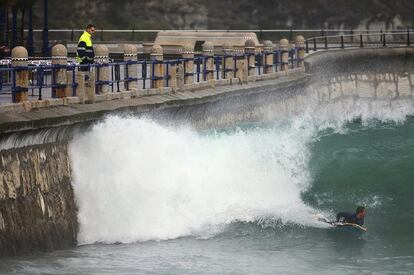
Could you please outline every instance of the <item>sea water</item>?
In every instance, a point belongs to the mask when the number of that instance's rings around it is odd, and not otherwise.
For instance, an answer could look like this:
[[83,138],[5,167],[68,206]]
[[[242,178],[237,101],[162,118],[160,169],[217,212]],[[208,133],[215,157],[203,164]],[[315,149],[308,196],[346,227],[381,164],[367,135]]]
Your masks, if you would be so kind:
[[[372,101],[343,107],[327,106],[303,112],[289,119],[252,123],[241,123],[231,128],[198,130],[188,125],[161,123],[148,117],[109,117],[86,132],[77,135],[70,144],[74,187],[80,226],[78,237],[79,246],[68,250],[2,259],[0,263],[0,272],[7,274],[221,274],[284,274],[412,273],[414,269],[414,119],[410,117],[413,107],[411,101],[379,106]],[[332,219],[338,211],[353,211],[360,204],[367,208],[366,225],[369,231],[363,234],[337,231],[315,220],[314,214],[318,213]]]

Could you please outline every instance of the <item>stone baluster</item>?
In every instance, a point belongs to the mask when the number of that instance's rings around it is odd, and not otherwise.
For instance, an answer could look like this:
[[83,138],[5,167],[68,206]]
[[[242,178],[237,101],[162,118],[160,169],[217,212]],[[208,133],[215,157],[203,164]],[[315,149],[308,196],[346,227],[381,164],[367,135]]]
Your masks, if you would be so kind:
[[52,65],[57,67],[52,70],[52,79],[54,80],[54,84],[58,86],[53,88],[52,89],[52,96],[58,98],[63,98],[69,96],[70,91],[67,86],[67,56],[68,56],[66,47],[62,44],[58,44],[52,47]]
[[[130,78],[134,79],[138,78],[138,64],[136,63],[138,60],[137,51],[137,46],[135,45],[130,44],[126,44],[124,48],[124,62],[130,62],[130,63],[134,62],[136,64],[126,64],[125,67],[125,76],[127,76]],[[138,85],[137,80],[126,80],[124,86],[125,86],[125,90],[132,91],[137,91],[138,89]]]
[[28,88],[29,84],[28,71],[28,52],[23,46],[18,46],[12,49],[11,58],[12,58],[11,63],[12,67],[16,67],[15,78],[15,90],[13,91],[12,100],[15,103],[23,102],[28,100]]
[[226,79],[230,79],[233,78],[234,74],[233,70],[234,66],[233,55],[233,50],[231,44],[227,42],[226,41],[223,45],[223,52],[222,71],[222,78]]
[[97,68],[96,77],[96,81],[103,82],[99,84],[97,84],[97,89],[96,93],[99,94],[104,94],[109,92],[110,91],[110,87],[107,83],[110,81],[111,77],[111,68],[108,66],[109,62],[109,51],[106,45],[98,45],[95,50],[95,63],[102,65]]
[[184,81],[185,84],[190,84],[194,82],[194,48],[192,44],[185,44],[182,50],[182,58],[185,59],[184,64],[184,68],[185,72]]
[[287,71],[289,68],[289,41],[286,39],[281,39],[279,43],[280,52],[281,56],[281,71]]
[[206,41],[203,45],[203,47],[202,52],[205,59],[204,60],[204,64],[203,64],[205,71],[203,69],[204,76],[206,81],[213,80],[214,80],[214,46],[212,42]]
[[263,51],[263,58],[264,70],[263,70],[265,74],[269,74],[273,72],[274,71],[273,67],[274,59],[273,50],[274,52],[274,46],[271,40],[265,40],[263,46],[264,44]]
[[303,36],[302,35],[298,35],[295,40],[295,44],[297,52],[297,66],[301,68],[304,68],[305,47],[305,40]]
[[249,76],[253,76],[256,75],[255,62],[255,45],[254,41],[249,39],[245,42],[244,51],[244,52],[246,56],[246,62],[248,74]]
[[164,77],[163,52],[163,48],[159,45],[153,45],[151,49],[150,57],[152,62],[151,67],[151,75],[152,79],[151,84],[151,88],[162,88],[164,85]]

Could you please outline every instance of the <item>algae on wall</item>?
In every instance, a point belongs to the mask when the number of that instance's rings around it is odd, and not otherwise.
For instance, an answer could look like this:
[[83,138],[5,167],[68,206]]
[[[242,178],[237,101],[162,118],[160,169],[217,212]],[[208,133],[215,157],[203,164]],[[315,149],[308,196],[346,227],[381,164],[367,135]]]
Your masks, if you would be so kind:
[[35,251],[44,251],[68,247],[76,245],[76,235],[78,226],[77,219],[77,211],[71,181],[71,169],[67,144],[46,144],[0,151],[0,255],[12,255],[20,253]]

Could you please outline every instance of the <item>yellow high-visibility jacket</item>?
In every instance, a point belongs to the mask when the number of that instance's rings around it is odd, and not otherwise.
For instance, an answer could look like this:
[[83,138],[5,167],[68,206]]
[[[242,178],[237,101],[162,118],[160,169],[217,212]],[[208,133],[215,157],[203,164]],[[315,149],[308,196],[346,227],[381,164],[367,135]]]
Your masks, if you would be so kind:
[[91,36],[87,31],[84,31],[79,40],[77,48],[77,61],[81,64],[88,64],[93,63],[94,59],[94,51]]

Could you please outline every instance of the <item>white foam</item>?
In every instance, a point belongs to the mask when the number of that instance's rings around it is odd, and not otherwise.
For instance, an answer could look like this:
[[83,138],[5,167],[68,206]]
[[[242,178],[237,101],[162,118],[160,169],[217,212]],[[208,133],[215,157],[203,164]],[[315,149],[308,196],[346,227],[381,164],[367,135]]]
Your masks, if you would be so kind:
[[168,239],[195,234],[203,235],[218,227],[236,220],[245,221],[252,221],[261,216],[273,216],[284,221],[310,225],[313,221],[308,214],[313,211],[302,202],[300,194],[306,187],[309,177],[306,169],[308,154],[306,143],[308,139],[306,130],[301,130],[302,135],[287,128],[258,129],[247,132],[240,130],[229,134],[221,133],[202,135],[189,129],[171,129],[146,119],[111,117],[104,122],[95,126],[91,131],[73,141],[70,148],[73,165],[75,194],[78,202],[80,228],[79,243],[108,242],[125,242]]
[[74,189],[79,208],[80,230],[78,240],[81,244],[99,242],[107,243],[170,239],[189,235],[208,236],[217,232],[227,224],[236,221],[260,221],[266,217],[284,223],[293,223],[309,226],[320,226],[311,215],[318,211],[306,205],[301,199],[301,193],[307,189],[310,181],[308,169],[309,151],[308,146],[320,130],[331,128],[338,132],[343,131],[345,123],[360,117],[365,125],[372,120],[402,122],[414,110],[412,101],[390,101],[349,98],[344,100],[322,105],[309,101],[308,106],[284,125],[223,133],[202,134],[189,128],[162,126],[148,119],[111,117],[72,141],[70,148],[74,175]]

